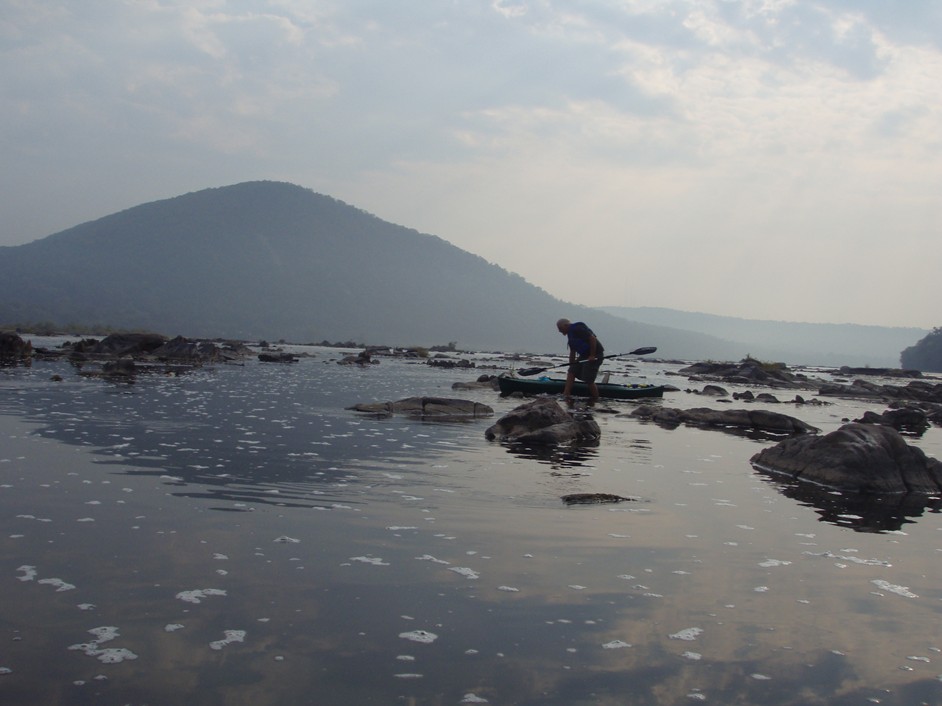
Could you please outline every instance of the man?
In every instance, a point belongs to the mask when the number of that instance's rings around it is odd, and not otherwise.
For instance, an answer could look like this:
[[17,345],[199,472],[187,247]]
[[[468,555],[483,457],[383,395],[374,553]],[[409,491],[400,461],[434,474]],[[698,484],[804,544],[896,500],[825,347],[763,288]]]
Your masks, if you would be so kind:
[[569,366],[563,395],[568,401],[571,397],[571,391],[576,378],[587,383],[591,402],[597,401],[599,394],[595,381],[604,356],[604,348],[590,328],[583,322],[571,322],[567,319],[563,318],[557,321],[557,328],[560,333],[567,336],[567,343],[569,350]]

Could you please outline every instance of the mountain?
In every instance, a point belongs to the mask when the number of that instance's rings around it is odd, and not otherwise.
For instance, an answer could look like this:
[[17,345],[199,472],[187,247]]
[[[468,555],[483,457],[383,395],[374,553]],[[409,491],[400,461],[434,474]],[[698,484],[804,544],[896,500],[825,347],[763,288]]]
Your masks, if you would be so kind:
[[[463,348],[562,351],[565,346],[553,323],[561,316],[580,318],[590,310],[563,303],[518,276],[435,237],[389,223],[334,199],[291,184],[272,182],[250,182],[200,191],[131,208],[24,245],[0,248],[0,322],[101,323],[120,328],[153,330],[172,335],[252,339],[265,338],[305,342],[326,340],[401,345],[430,345],[455,341]],[[611,316],[615,328],[630,328]]]
[[707,334],[724,341],[728,352],[745,351],[757,359],[825,365],[844,365],[887,367],[899,367],[901,351],[926,335],[929,331],[918,328],[869,326],[852,324],[823,324],[747,319],[653,307],[631,307],[609,306],[600,310],[627,320],[668,327],[672,329]]
[[[140,205],[23,245],[0,248],[0,324],[51,321],[67,328],[70,323],[155,331],[169,335],[305,342],[351,340],[367,344],[428,346],[453,342],[466,349],[565,353],[564,341],[554,328],[558,317],[588,321],[612,354],[654,344],[660,356],[683,359],[737,360],[748,354],[789,362],[821,362],[832,351],[847,365],[894,365],[892,361],[873,357],[867,347],[820,348],[799,361],[741,339],[726,340],[718,326],[689,331],[667,319],[629,321],[617,314],[563,302],[520,277],[436,237],[384,221],[353,206],[289,183],[247,182]],[[897,346],[891,358],[920,338],[922,333]]]

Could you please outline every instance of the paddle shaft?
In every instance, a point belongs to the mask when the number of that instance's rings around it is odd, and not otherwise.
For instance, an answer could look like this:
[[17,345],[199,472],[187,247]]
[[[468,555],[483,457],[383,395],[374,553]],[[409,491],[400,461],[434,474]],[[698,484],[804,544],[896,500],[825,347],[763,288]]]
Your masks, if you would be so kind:
[[[531,368],[518,370],[517,374],[521,376],[531,376],[549,370],[562,367],[568,367],[571,363],[567,362],[559,365],[537,368]],[[602,356],[599,360],[621,357],[629,355],[644,355],[652,353],[656,351],[656,347],[643,347],[624,354],[615,354]]]

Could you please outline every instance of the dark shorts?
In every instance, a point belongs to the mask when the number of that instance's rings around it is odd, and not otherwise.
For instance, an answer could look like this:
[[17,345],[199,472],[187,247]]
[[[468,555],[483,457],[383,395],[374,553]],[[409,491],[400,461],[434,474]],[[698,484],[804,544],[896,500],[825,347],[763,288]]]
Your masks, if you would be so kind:
[[570,368],[574,373],[576,379],[588,383],[594,382],[598,374],[602,361],[600,358],[596,358],[593,362],[575,362]]

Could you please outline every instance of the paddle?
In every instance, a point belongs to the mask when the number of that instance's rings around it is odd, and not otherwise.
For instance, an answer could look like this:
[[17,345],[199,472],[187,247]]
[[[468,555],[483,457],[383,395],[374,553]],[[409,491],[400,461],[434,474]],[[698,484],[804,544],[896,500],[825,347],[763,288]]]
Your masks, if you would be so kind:
[[[567,367],[571,364],[567,362],[562,364],[552,366],[544,367],[527,368],[516,371],[518,376],[531,376],[551,369],[563,367]],[[643,347],[624,354],[615,354],[602,356],[603,359],[622,357],[628,355],[646,355],[654,352],[658,349],[655,347]]]

